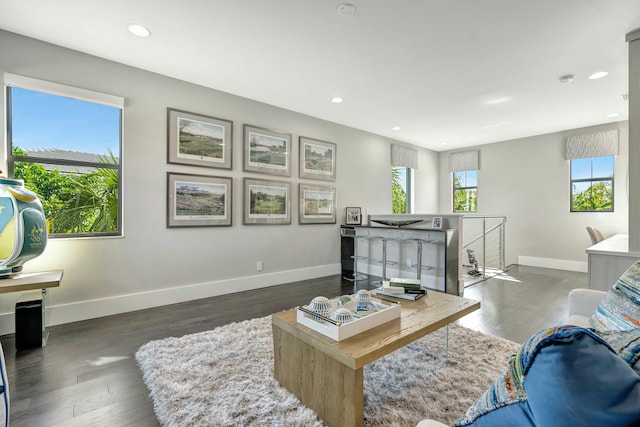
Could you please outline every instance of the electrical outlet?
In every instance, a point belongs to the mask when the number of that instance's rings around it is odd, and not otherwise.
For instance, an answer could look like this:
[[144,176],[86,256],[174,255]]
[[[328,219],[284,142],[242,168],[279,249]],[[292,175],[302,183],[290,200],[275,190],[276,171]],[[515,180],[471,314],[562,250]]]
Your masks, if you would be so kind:
[[411,259],[407,259],[406,263],[407,267],[411,267],[412,265]]
[[263,263],[262,261],[258,261],[256,267],[257,271],[262,271],[263,269]]

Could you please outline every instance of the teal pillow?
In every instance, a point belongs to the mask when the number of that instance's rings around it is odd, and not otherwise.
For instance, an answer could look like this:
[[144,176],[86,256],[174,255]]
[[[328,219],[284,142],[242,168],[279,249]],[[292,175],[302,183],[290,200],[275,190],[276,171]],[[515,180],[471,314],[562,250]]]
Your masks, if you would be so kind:
[[598,331],[617,330],[630,330],[640,327],[640,261],[637,261],[626,270],[607,293],[590,319],[591,326]]

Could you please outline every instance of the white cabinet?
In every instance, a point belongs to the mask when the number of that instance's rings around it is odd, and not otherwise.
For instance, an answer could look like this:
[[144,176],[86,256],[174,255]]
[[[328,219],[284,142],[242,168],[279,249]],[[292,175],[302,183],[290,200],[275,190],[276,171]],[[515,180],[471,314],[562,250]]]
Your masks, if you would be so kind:
[[636,261],[640,258],[640,253],[632,252],[628,252],[629,244],[628,235],[618,234],[604,240],[586,249],[588,256],[588,280],[590,289],[602,290],[607,291],[628,268]]

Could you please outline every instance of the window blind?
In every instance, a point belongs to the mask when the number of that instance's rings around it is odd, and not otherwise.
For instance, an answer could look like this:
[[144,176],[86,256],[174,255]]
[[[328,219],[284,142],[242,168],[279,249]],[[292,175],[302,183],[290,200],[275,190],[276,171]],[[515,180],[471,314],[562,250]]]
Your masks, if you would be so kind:
[[417,159],[418,155],[417,150],[395,144],[391,144],[391,164],[395,166],[400,166],[409,168],[413,169],[417,169],[418,165]]
[[618,151],[619,133],[618,129],[615,129],[606,131],[569,136],[566,141],[566,160],[595,157],[617,155]]
[[479,150],[471,150],[460,152],[450,153],[449,158],[449,168],[450,172],[455,172],[471,170],[479,170]]
[[125,104],[125,99],[122,97],[98,92],[94,91],[36,79],[32,78],[4,72],[3,79],[5,85],[35,91],[43,92],[51,94],[105,105],[118,108],[123,109]]

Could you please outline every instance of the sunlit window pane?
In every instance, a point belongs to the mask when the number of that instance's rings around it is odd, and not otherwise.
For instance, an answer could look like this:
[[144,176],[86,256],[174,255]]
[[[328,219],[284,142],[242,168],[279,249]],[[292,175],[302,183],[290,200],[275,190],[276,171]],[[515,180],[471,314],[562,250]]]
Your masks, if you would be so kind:
[[459,171],[453,173],[453,212],[477,212],[477,197],[478,177],[477,170],[471,170],[469,171]]
[[410,198],[411,190],[411,169],[409,168],[397,166],[392,166],[392,213],[411,213],[411,202]]
[[51,237],[117,235],[121,234],[120,176],[121,138],[121,118],[122,112],[120,108],[17,87],[9,87],[7,124],[11,153],[9,160],[9,169],[13,176],[25,181],[25,186],[38,194],[51,228]]
[[601,157],[585,158],[571,160],[571,212],[609,212],[613,211],[614,156],[599,156]]

